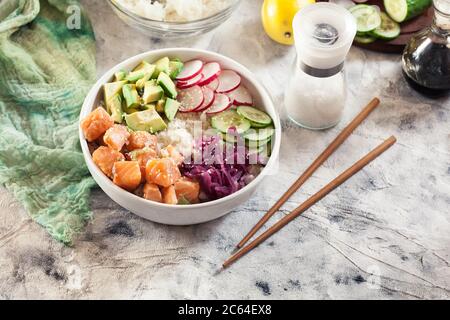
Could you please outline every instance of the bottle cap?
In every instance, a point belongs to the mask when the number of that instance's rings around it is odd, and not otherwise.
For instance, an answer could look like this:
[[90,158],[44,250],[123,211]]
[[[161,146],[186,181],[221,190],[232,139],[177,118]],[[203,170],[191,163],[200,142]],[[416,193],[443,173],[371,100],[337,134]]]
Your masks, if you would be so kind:
[[296,15],[293,22],[294,38],[299,60],[306,66],[314,69],[333,70],[342,65],[349,51],[356,34],[356,20],[352,14],[346,9],[333,3],[316,3],[307,6],[299,11]]

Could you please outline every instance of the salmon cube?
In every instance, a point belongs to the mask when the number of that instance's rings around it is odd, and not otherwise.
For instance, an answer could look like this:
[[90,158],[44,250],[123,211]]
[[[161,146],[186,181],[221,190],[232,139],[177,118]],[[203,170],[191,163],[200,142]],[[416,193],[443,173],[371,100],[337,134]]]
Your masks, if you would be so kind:
[[157,138],[156,136],[144,131],[135,131],[137,132],[132,132],[129,139],[129,143],[127,147],[128,151],[132,151],[140,149],[149,148],[156,150],[157,150]]
[[162,190],[162,194],[163,202],[166,204],[174,205],[178,204],[178,201],[174,186],[172,184],[171,186],[163,188]]
[[180,170],[173,160],[169,158],[164,158],[162,159],[153,159],[147,162],[146,169],[146,181],[149,183],[154,183],[160,186],[164,187],[168,187],[174,184],[181,176]]
[[159,185],[147,183],[144,186],[143,193],[143,197],[148,200],[150,200],[156,202],[162,203],[163,201],[161,192],[158,186]]
[[148,148],[143,148],[145,149],[135,150],[127,154],[132,161],[138,161],[141,167],[145,168],[149,160],[156,159],[157,157],[157,153],[154,149]]
[[177,165],[181,165],[184,161],[185,160],[181,153],[177,151],[175,147],[171,145],[169,145],[161,151],[161,156],[164,158],[172,158]]
[[105,144],[112,148],[113,149],[119,151],[121,151],[125,144],[127,144],[130,136],[130,134],[126,127],[122,125],[117,125],[117,124],[107,130],[105,134],[103,139]]
[[141,169],[142,174],[143,182],[145,182],[146,170],[146,166],[148,161],[157,158],[157,153],[154,149],[150,148],[143,148],[145,149],[135,150],[127,154],[127,156],[130,160],[134,161],[138,161],[139,164]]
[[110,128],[114,125],[114,122],[110,116],[103,107],[99,107],[91,112],[81,123],[81,127],[85,137],[88,142],[92,142],[99,138]]
[[133,191],[137,189],[141,183],[141,172],[139,164],[137,161],[123,161],[114,163],[113,170],[113,182],[117,185],[129,191]]
[[99,167],[102,172],[109,177],[112,178],[112,173],[113,167],[116,162],[124,161],[125,157],[119,152],[108,147],[102,146],[94,151],[92,155],[93,160],[95,164]]
[[187,178],[181,178],[174,185],[178,201],[181,202],[183,200],[187,201],[192,204],[197,203],[199,202],[200,186],[198,182],[191,180]]

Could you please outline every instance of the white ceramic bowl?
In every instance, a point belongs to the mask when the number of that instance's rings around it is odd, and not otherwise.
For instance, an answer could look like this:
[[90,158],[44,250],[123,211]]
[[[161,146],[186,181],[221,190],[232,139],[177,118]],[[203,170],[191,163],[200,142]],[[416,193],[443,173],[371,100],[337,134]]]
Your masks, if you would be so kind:
[[148,201],[118,187],[94,164],[88,146],[81,129],[79,135],[82,151],[89,170],[96,182],[109,197],[121,206],[146,219],[163,224],[174,225],[188,225],[197,224],[217,219],[247,201],[261,184],[265,176],[274,171],[278,160],[281,137],[281,129],[280,120],[270,96],[264,87],[257,81],[255,76],[245,67],[231,59],[216,53],[201,50],[181,48],[173,48],[147,52],[133,57],[117,65],[104,74],[93,87],[86,98],[81,110],[80,119],[84,119],[93,109],[99,105],[102,98],[102,85],[112,80],[114,74],[120,70],[131,70],[143,60],[154,61],[162,57],[167,56],[187,61],[194,59],[200,59],[206,61],[217,61],[226,69],[236,70],[242,77],[243,83],[249,90],[253,96],[258,107],[264,110],[273,118],[276,131],[274,137],[272,155],[267,165],[259,176],[246,187],[227,197],[217,200],[205,203],[181,206],[169,205]]

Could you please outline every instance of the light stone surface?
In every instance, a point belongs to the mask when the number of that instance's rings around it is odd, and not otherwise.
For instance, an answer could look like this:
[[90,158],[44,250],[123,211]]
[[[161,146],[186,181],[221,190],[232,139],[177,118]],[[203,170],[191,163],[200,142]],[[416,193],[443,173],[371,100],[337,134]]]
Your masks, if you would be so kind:
[[[20,205],[3,188],[0,193],[0,299],[32,298],[92,298],[144,299],[148,298],[295,299],[411,299],[450,298],[450,99],[429,100],[412,91],[402,79],[399,56],[373,53],[354,48],[350,53],[346,67],[350,93],[345,118],[336,128],[321,132],[313,132],[301,129],[284,120],[280,171],[274,176],[268,177],[253,199],[220,220],[198,226],[186,227],[168,227],[143,220],[118,207],[101,190],[93,191],[92,204],[95,218],[73,248],[67,248],[49,238],[45,231],[31,221]],[[295,54],[294,49],[274,44],[263,32],[259,17],[260,0],[245,0],[233,18],[214,32],[198,38],[175,41],[158,41],[137,33],[118,20],[104,1],[84,1],[93,21],[98,43],[98,69],[99,75],[123,59],[151,49],[182,46],[208,49],[234,58],[249,68],[270,91],[283,117],[282,96]],[[369,118],[286,205],[275,218],[281,217],[390,135],[395,135],[399,141],[394,147],[333,193],[230,269],[217,274],[219,266],[244,234],[349,121],[373,96],[380,96],[383,105]]]

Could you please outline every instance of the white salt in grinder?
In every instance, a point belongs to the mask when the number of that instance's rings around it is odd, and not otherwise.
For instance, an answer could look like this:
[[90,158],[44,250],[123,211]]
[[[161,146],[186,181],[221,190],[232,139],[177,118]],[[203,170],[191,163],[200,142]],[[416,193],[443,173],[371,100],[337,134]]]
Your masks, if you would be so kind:
[[340,120],[344,110],[347,93],[347,89],[344,70],[344,62],[349,51],[356,33],[356,21],[352,14],[346,9],[333,3],[315,3],[300,10],[295,17],[293,23],[294,34],[297,57],[290,80],[285,93],[285,105],[288,117],[295,123],[306,128],[316,130],[326,129],[335,126]]

